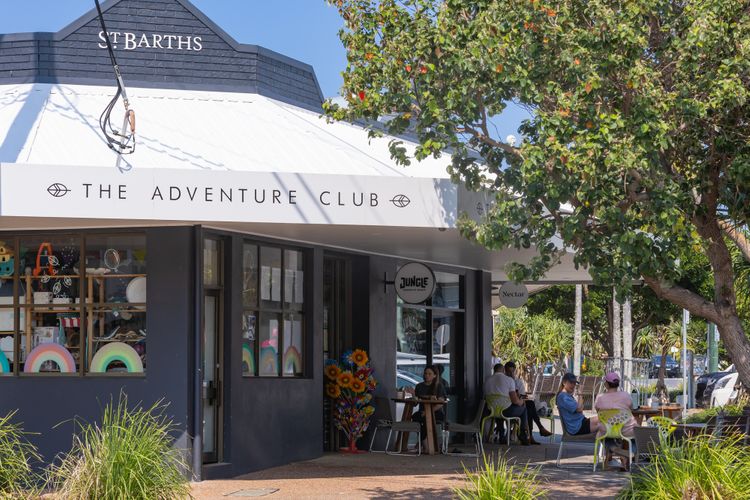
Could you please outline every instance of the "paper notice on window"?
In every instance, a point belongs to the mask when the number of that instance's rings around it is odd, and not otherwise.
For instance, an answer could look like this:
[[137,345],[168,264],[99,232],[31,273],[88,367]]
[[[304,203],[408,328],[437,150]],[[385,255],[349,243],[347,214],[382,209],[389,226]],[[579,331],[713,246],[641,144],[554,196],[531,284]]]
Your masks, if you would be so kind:
[[261,300],[271,300],[271,270],[269,266],[261,266],[261,274],[260,278],[261,290]]
[[303,271],[299,270],[295,273],[294,292],[294,302],[300,304],[304,302]]
[[271,269],[271,301],[281,301],[281,269],[276,267]]
[[293,299],[294,295],[295,270],[291,269],[284,269],[284,301],[287,303],[291,303]]

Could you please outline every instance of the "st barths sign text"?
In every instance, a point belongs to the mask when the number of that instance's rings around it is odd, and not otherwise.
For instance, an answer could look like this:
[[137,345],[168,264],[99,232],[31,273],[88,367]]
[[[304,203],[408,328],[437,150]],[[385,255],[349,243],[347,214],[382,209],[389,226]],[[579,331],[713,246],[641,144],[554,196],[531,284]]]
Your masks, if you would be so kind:
[[[153,33],[141,33],[129,32],[107,31],[114,50],[121,46],[124,50],[134,50],[138,48],[158,49],[199,51],[203,50],[202,37],[193,36]],[[102,41],[97,45],[103,49],[107,48],[104,32],[100,30],[98,38]]]

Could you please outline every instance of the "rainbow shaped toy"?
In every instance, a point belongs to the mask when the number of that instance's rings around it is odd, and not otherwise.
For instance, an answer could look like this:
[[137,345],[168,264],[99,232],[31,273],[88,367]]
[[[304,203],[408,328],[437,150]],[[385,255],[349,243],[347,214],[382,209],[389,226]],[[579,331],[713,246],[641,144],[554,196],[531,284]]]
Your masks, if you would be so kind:
[[76,370],[75,361],[71,353],[64,347],[58,344],[52,343],[46,343],[38,346],[31,351],[26,359],[24,367],[24,372],[29,373],[35,373],[39,372],[44,362],[51,361],[57,364],[61,373],[74,373]]
[[10,366],[9,361],[7,357],[4,352],[0,351],[0,373],[10,373]]
[[285,352],[283,358],[284,374],[294,374],[301,373],[302,369],[302,361],[301,356],[299,352],[295,346],[289,346]]
[[243,374],[247,373],[251,375],[255,375],[255,365],[253,352],[251,344],[243,343],[242,348],[242,352]]
[[126,343],[120,342],[114,342],[106,345],[98,350],[91,361],[90,372],[99,373],[105,373],[108,367],[112,362],[119,361],[125,364],[126,368],[129,373],[139,373],[143,372],[143,365],[140,357],[136,351]]
[[275,347],[262,347],[260,351],[260,366],[261,374],[267,375],[272,374],[278,374],[278,358]]

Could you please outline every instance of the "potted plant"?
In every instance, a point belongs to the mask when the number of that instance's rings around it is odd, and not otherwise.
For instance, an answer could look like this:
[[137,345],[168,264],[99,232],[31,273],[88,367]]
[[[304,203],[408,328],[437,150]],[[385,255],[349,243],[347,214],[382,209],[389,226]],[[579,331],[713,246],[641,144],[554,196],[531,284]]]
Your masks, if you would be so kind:
[[368,428],[370,418],[374,411],[374,407],[370,404],[372,400],[372,393],[377,385],[367,354],[364,350],[358,349],[343,353],[340,363],[332,358],[325,361],[325,373],[327,380],[325,392],[327,396],[334,400],[333,417],[336,427],[346,434],[348,441],[348,447],[340,449],[342,452],[357,453],[356,442]]

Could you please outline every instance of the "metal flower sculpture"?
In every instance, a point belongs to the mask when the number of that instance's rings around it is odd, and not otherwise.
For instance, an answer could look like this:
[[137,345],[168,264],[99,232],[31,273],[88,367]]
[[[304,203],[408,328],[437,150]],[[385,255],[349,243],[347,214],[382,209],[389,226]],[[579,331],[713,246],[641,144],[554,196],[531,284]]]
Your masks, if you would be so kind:
[[333,359],[326,360],[325,373],[327,380],[325,392],[327,396],[334,400],[333,417],[337,428],[346,434],[349,442],[347,447],[341,451],[357,453],[356,440],[364,434],[368,427],[370,418],[375,410],[372,404],[372,393],[378,384],[373,375],[373,370],[369,365],[369,358],[364,350],[358,349],[353,351],[348,351],[343,354],[340,362]]

